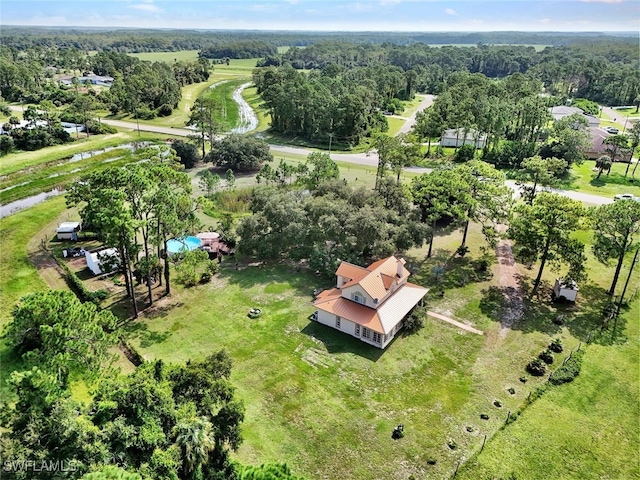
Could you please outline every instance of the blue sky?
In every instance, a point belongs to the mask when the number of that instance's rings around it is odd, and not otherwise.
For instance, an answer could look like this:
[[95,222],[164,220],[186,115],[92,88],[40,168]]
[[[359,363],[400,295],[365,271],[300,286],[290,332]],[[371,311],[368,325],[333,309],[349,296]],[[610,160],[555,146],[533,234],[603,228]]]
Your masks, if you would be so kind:
[[240,29],[378,31],[462,31],[638,31],[640,26],[640,0],[509,0],[487,1],[478,0],[456,1],[432,0],[188,0],[181,1],[153,0],[0,0],[0,25],[84,26],[93,27],[113,26],[153,28]]

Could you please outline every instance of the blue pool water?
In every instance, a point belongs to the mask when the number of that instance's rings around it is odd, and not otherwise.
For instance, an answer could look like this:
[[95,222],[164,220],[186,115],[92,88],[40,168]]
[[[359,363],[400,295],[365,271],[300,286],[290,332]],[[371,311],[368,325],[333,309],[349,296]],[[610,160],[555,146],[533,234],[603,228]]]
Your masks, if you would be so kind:
[[195,250],[201,246],[201,240],[196,237],[192,236],[182,238],[167,240],[167,250],[169,254],[177,253],[187,251]]

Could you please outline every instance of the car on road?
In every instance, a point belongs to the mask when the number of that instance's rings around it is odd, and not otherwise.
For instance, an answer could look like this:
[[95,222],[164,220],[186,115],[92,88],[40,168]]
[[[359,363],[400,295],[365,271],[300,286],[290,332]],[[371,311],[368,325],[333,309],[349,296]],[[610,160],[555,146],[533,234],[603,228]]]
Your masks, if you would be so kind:
[[611,134],[617,134],[619,133],[619,129],[618,128],[609,126],[605,128],[606,131]]
[[631,200],[640,201],[640,197],[637,197],[632,194],[628,193],[624,193],[626,194],[616,194],[614,197],[614,201],[621,200]]

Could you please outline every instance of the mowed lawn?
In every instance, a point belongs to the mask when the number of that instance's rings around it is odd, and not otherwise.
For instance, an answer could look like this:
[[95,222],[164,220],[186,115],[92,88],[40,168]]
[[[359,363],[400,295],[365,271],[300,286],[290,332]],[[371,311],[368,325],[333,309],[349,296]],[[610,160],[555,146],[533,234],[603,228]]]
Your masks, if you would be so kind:
[[[504,307],[494,296],[499,277],[495,264],[491,276],[477,277],[472,274],[472,260],[480,257],[481,233],[473,226],[468,240],[473,249],[465,259],[453,258],[453,251],[460,241],[460,232],[437,236],[433,259],[424,260],[424,249],[407,252],[406,258],[417,280],[437,290],[445,287],[445,298],[429,297],[430,308],[485,331],[482,337],[427,317],[424,329],[412,336],[400,336],[383,352],[310,320],[312,289],[330,286],[330,282],[282,263],[257,266],[225,264],[213,283],[187,290],[177,289],[169,304],[159,306],[156,313],[130,324],[128,335],[146,358],[177,362],[199,359],[221,348],[227,349],[234,360],[232,380],[247,408],[243,429],[245,441],[236,456],[244,462],[286,461],[295,472],[313,478],[370,478],[405,479],[412,474],[419,478],[448,478],[460,461],[463,478],[501,478],[515,472],[517,478],[603,478],[608,471],[617,473],[609,478],[635,478],[636,464],[623,460],[637,448],[638,363],[637,320],[637,300],[633,310],[625,312],[612,346],[602,339],[588,346],[583,373],[574,384],[556,387],[526,410],[517,421],[500,431],[508,412],[515,412],[542,380],[525,375],[524,366],[555,337],[562,338],[566,351],[556,356],[555,366],[599,325],[595,313],[603,301],[600,286],[609,281],[612,271],[597,266],[589,254],[589,269],[598,285],[584,285],[577,310],[552,305],[545,290],[521,321],[502,331],[496,311]],[[390,434],[397,423],[405,424],[405,439],[393,441]],[[431,269],[440,264],[447,268],[443,280],[435,281]],[[258,320],[250,320],[245,314],[254,306],[265,312]],[[563,327],[551,322],[560,312],[570,318]],[[487,433],[489,440],[482,456],[473,459]],[[530,278],[535,272],[520,266],[518,273]],[[549,270],[544,278],[550,283],[555,275]],[[521,375],[528,378],[526,385],[518,381]],[[610,444],[616,434],[620,439],[617,445]],[[449,440],[455,441],[456,449],[448,447]],[[628,293],[638,287],[634,280]],[[570,466],[565,455],[573,455]],[[479,419],[484,412],[490,420]],[[493,406],[498,399],[503,407]]]
[[[473,366],[485,339],[429,320],[419,335],[399,338],[384,352],[307,319],[313,310],[311,292],[314,287],[328,285],[312,275],[294,271],[292,267],[279,266],[247,266],[237,271],[230,265],[210,284],[182,292],[174,297],[175,307],[160,308],[158,314],[129,325],[129,336],[147,359],[161,358],[166,361],[179,362],[201,358],[221,348],[227,349],[234,360],[232,380],[247,408],[243,429],[245,441],[237,455],[241,461],[253,463],[285,460],[297,472],[313,478],[406,478],[412,473],[418,475],[430,457],[440,458],[442,464],[432,469],[443,475],[451,464],[448,457],[455,457],[445,443],[452,429],[456,436],[464,436],[452,421],[473,399]],[[392,441],[391,432],[398,423],[405,423],[407,436],[403,441]],[[246,317],[251,306],[261,308],[264,313],[257,321]]]

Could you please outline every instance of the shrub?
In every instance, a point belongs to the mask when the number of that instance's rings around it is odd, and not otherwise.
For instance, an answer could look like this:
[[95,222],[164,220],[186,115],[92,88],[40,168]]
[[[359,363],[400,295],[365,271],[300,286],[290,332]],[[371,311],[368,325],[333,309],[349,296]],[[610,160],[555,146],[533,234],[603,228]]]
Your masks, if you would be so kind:
[[488,420],[489,419],[489,415],[485,414],[480,414],[480,418],[484,420]]
[[407,333],[414,333],[424,327],[424,318],[426,315],[426,307],[415,307],[409,316],[405,319],[404,324]]
[[431,457],[427,459],[427,464],[431,465],[435,465],[437,462],[437,460],[433,458],[431,458]]
[[543,376],[546,372],[546,365],[543,361],[538,358],[535,358],[528,363],[526,367],[527,373],[528,371],[531,375],[538,376]]
[[550,381],[552,384],[557,385],[570,382],[579,375],[581,368],[582,360],[584,353],[584,351],[579,350],[573,353],[572,353],[568,360],[552,374]]
[[549,365],[553,363],[553,356],[551,351],[547,349],[540,353],[538,357],[544,362]]
[[509,387],[507,391],[512,395],[516,394],[515,393],[515,389],[513,387]]
[[453,450],[457,448],[457,444],[454,439],[449,439],[447,443],[448,447]]
[[163,117],[169,116],[172,114],[172,110],[173,110],[171,106],[167,104],[162,104],[157,110],[157,115]]
[[200,283],[205,284],[203,283],[207,283],[211,281],[212,275],[208,272],[203,272],[200,277]]
[[65,279],[70,287],[82,302],[91,302],[98,306],[104,300],[109,296],[109,292],[103,289],[95,291],[88,290],[83,282],[76,274],[72,272],[66,264],[60,260],[56,258],[56,260],[65,273]]
[[474,145],[465,144],[460,147],[454,156],[453,161],[459,163],[463,163],[468,161],[473,160],[476,152],[476,149]]
[[549,345],[548,349],[556,353],[561,353],[563,350],[562,342],[561,339],[557,338],[552,341],[553,342]]
[[457,248],[456,253],[458,256],[463,257],[469,252],[469,247],[465,245],[462,245]]

